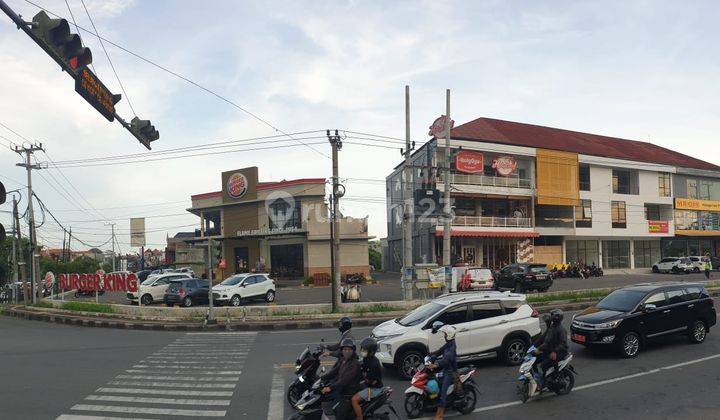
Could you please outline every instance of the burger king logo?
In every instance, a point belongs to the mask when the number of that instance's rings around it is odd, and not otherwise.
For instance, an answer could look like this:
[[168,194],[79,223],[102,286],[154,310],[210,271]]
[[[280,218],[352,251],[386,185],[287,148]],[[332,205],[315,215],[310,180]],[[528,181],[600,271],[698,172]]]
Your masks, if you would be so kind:
[[248,181],[244,174],[238,173],[234,173],[228,178],[227,185],[227,192],[230,197],[235,198],[239,198],[243,197],[246,193],[248,189]]

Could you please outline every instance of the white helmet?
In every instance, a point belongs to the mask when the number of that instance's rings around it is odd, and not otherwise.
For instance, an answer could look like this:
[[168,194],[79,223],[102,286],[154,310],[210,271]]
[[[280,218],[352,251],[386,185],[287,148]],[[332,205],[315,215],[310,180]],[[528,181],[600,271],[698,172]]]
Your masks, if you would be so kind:
[[451,325],[444,325],[438,330],[443,333],[446,341],[449,341],[454,339],[457,331],[455,327]]

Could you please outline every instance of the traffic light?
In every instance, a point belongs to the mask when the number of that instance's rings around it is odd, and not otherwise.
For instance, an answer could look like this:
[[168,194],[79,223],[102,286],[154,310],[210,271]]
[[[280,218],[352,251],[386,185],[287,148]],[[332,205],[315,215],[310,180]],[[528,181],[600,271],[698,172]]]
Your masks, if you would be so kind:
[[89,65],[92,61],[92,54],[89,48],[83,47],[79,34],[71,34],[68,22],[64,19],[51,19],[43,10],[33,17],[32,33],[38,37],[40,41],[75,71],[85,66]]
[[137,117],[134,117],[131,121],[130,130],[135,136],[146,148],[151,149],[150,142],[154,141],[159,139],[159,133],[151,123],[149,120],[141,120]]
[[222,242],[217,242],[217,241],[213,243],[215,247],[214,252],[216,261],[219,262],[223,259],[223,251]]

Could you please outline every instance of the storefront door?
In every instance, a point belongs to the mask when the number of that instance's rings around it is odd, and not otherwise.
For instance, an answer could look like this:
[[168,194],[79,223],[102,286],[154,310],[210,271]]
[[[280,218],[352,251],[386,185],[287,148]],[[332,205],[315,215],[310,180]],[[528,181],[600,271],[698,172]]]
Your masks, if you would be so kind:
[[249,272],[250,265],[249,262],[249,254],[248,247],[234,247],[235,261],[235,273],[244,273]]

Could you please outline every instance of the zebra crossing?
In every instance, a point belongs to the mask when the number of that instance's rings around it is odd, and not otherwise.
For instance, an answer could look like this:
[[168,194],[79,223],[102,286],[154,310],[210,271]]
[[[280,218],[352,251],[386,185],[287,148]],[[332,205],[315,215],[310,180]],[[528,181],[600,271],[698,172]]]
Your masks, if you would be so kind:
[[160,350],[146,357],[117,375],[103,386],[98,388],[81,402],[72,406],[69,413],[61,414],[55,420],[107,420],[126,419],[144,420],[188,417],[193,418],[225,417],[229,408],[236,387],[241,377],[246,359],[258,333],[250,332],[226,332],[222,333],[187,333]]

